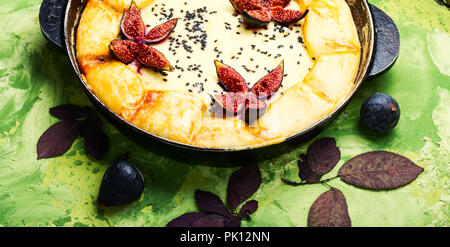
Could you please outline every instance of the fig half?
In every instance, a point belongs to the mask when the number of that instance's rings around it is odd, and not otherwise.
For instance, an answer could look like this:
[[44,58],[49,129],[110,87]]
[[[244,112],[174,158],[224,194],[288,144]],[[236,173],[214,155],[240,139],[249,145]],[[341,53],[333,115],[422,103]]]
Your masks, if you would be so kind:
[[284,7],[291,1],[289,0],[262,0],[263,3],[262,3],[264,7],[268,8],[275,7]]
[[246,95],[243,93],[224,93],[226,94],[222,94],[213,96],[213,100],[215,105],[215,111],[217,115],[223,115],[224,117],[229,116],[229,115],[234,116],[243,111],[245,107],[246,99]]
[[153,48],[143,43],[139,45],[139,52],[137,58],[140,63],[146,66],[154,68],[161,70],[164,70],[173,71],[173,68],[170,63],[163,54],[154,48]]
[[263,7],[261,0],[230,0],[231,3],[236,11],[239,12],[262,9],[261,8]]
[[270,8],[270,13],[272,17],[272,19],[283,25],[289,25],[295,23],[296,23],[305,17],[309,11],[308,9],[304,12],[297,10],[285,9],[281,7]]
[[251,125],[258,119],[266,112],[267,106],[266,102],[263,100],[258,99],[255,94],[250,92],[247,96],[245,110],[245,116],[244,114],[245,119],[244,119],[247,124]]
[[111,165],[106,171],[103,177],[100,187],[97,200],[98,205],[101,207],[120,206],[128,204],[138,199],[141,195],[145,186],[144,178],[138,168],[126,161],[118,161]]
[[217,60],[215,60],[216,69],[217,75],[221,84],[225,89],[227,92],[238,93],[238,92],[245,93],[249,90],[248,89],[246,82],[242,76],[230,66],[224,64]]
[[242,12],[243,21],[248,27],[257,28],[258,28],[266,26],[270,23],[271,19],[271,16],[268,10],[251,10],[247,12],[245,11]]
[[134,1],[132,1],[129,10],[125,12],[122,18],[120,26],[123,34],[128,38],[128,39],[133,40],[137,38],[142,38],[145,34],[145,25],[141,17],[140,12],[136,5]]
[[112,41],[111,42],[109,46],[109,47],[120,61],[126,64],[130,63],[131,62],[135,59],[137,54],[139,50],[139,45],[135,42],[131,40],[123,40],[117,39]]
[[251,92],[256,95],[257,98],[261,99],[266,98],[270,98],[271,95],[276,92],[281,85],[284,75],[284,59],[277,67],[268,74],[261,79],[252,87]]
[[145,36],[144,41],[150,43],[157,43],[162,41],[166,39],[174,29],[176,26],[179,18],[175,18],[157,26],[150,30]]

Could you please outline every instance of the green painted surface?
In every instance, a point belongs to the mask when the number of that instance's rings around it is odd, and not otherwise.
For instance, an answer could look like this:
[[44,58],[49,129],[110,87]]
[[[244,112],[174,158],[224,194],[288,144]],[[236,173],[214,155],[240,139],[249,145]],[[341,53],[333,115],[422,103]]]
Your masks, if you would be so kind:
[[[228,177],[236,168],[221,168],[184,164],[133,145],[134,144],[104,120],[105,125],[113,146],[106,158],[99,163],[91,161],[84,156],[82,141],[78,140],[70,151],[62,157],[37,161],[35,148],[38,137],[56,120],[48,115],[48,108],[62,103],[89,104],[66,56],[53,48],[42,36],[38,22],[40,0],[0,1],[0,94],[2,98],[0,105],[0,226],[163,226],[173,218],[185,212],[197,210],[193,200],[193,193],[197,188],[214,192],[224,198]],[[426,169],[413,184],[391,191],[375,192],[356,188],[334,179],[330,184],[342,190],[347,198],[353,226],[450,226],[450,153],[450,64],[450,11],[431,0],[376,0],[370,1],[387,12],[398,25],[401,35],[401,51],[399,59],[391,71],[381,77],[365,83],[346,109],[321,135],[335,137],[343,155],[341,162],[327,177],[334,176],[343,162],[360,153],[376,150],[388,150],[404,155]],[[309,207],[319,194],[327,189],[321,185],[311,185],[300,187],[285,186],[280,181],[280,177],[295,179],[298,172],[296,161],[298,154],[305,151],[307,145],[299,145],[289,152],[259,164],[262,171],[263,184],[253,198],[261,203],[251,222],[244,222],[243,226],[305,226]],[[148,184],[141,199],[129,206],[110,209],[98,209],[95,204],[99,184],[106,168],[118,154],[132,145],[131,158],[143,172]],[[388,93],[397,99],[401,107],[402,117],[395,131],[385,136],[377,136],[366,131],[359,123],[359,109],[363,99],[376,92]]]

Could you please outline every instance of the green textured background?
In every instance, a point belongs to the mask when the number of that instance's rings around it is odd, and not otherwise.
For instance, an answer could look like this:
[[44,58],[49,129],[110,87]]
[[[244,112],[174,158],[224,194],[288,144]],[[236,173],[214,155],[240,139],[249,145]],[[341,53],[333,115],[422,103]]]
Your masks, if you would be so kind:
[[[44,39],[39,28],[38,15],[41,0],[23,0],[19,1],[0,1],[0,226],[163,226],[174,217],[189,211],[197,211],[192,195],[197,188],[214,192],[224,198],[228,177],[236,168],[218,168],[181,163],[134,146],[130,157],[143,172],[146,179],[146,186],[143,196],[130,206],[99,210],[94,203],[103,173],[116,154],[134,144],[104,120],[113,147],[100,163],[90,161],[84,154],[82,139],[78,139],[70,151],[61,157],[36,161],[36,144],[39,137],[50,125],[57,121],[48,114],[49,107],[65,103],[85,105],[89,103],[72,69],[67,56],[57,50]],[[375,192],[356,188],[334,179],[330,184],[343,191],[347,199],[353,226],[450,226],[450,153],[450,11],[432,0],[372,0],[371,2],[388,13],[399,26],[401,37],[401,51],[399,59],[391,71],[372,81],[366,81],[359,92],[335,122],[320,135],[335,137],[342,153],[342,159],[336,168],[324,178],[334,176],[343,162],[360,153],[376,150],[392,151],[406,156],[425,169],[418,179],[409,185],[393,191]],[[253,198],[259,201],[260,207],[250,222],[244,222],[242,226],[305,226],[310,205],[326,188],[320,184],[293,188],[280,183],[280,177],[296,179],[298,173],[296,158],[305,151],[306,145],[300,145],[291,152],[259,164],[262,171],[263,184]],[[359,124],[359,109],[363,99],[376,92],[388,93],[397,99],[401,107],[402,115],[398,127],[388,135],[380,137],[364,130]]]

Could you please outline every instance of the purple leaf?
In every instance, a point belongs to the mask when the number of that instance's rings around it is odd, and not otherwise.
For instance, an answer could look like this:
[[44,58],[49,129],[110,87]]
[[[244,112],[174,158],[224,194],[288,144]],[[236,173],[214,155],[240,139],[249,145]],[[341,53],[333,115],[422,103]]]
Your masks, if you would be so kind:
[[213,213],[224,216],[229,216],[230,214],[227,208],[218,196],[210,192],[208,192],[200,190],[196,190],[195,193],[195,199],[197,204],[200,209],[208,212]]
[[96,117],[90,116],[83,121],[81,128],[81,134],[84,138],[85,150],[86,154],[96,160],[101,160],[105,155],[109,148],[110,144],[108,136],[101,129],[102,125],[100,119]]
[[322,176],[323,175],[320,175],[311,170],[310,166],[306,163],[305,158],[307,158],[303,155],[302,154],[299,160],[298,159],[299,177],[303,180],[304,180],[308,183],[314,183],[319,182]]
[[72,145],[76,138],[78,137],[80,128],[80,121],[61,121],[48,128],[39,139],[37,145],[37,152],[38,156],[37,159],[49,158],[61,155],[67,151]]
[[55,117],[62,120],[73,120],[81,118],[86,116],[86,111],[84,107],[79,106],[75,105],[65,104],[66,105],[55,106],[57,107],[50,108],[50,114]]
[[254,200],[251,200],[244,204],[241,208],[239,214],[241,217],[248,218],[250,214],[254,213],[258,208],[258,201]]
[[307,153],[306,162],[307,164],[313,172],[319,175],[323,175],[327,173],[333,169],[339,161],[341,156],[339,148],[336,146],[336,142],[334,138],[322,138],[317,140],[309,146]]
[[424,169],[416,165],[410,160],[405,157],[392,153],[384,151],[376,151],[359,155],[346,162],[340,169],[338,173],[342,180],[358,187],[378,190],[398,188],[411,182],[416,179],[418,175],[424,171]]
[[241,222],[239,218],[234,216],[230,216],[232,217],[228,217],[225,219],[224,226],[227,227],[239,227],[241,226]]
[[192,223],[192,227],[224,227],[225,225],[226,217],[220,215],[210,214],[208,215],[207,213],[207,215],[200,217],[197,219]]
[[195,221],[200,218],[207,215],[208,214],[206,214],[199,212],[189,212],[191,213],[186,213],[176,218],[169,222],[166,226],[169,227],[191,227],[194,222]]
[[320,195],[314,202],[310,209],[308,216],[308,227],[351,227],[351,220],[348,213],[348,209],[347,205],[346,200],[342,192],[334,188]]
[[227,190],[227,201],[228,205],[234,209],[238,208],[238,205],[250,198],[258,189],[262,181],[259,167],[255,164],[243,167],[232,174],[229,179]]

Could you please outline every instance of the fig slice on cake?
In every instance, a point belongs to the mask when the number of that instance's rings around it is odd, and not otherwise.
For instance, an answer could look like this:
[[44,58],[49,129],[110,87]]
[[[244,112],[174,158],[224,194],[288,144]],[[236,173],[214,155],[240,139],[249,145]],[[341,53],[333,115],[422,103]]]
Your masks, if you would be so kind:
[[113,52],[116,57],[122,62],[126,64],[131,63],[136,57],[138,53],[139,49],[139,44],[131,40],[125,40],[117,39],[112,41],[111,42],[109,46],[109,47]]
[[249,92],[247,96],[247,97],[245,105],[245,111],[244,120],[247,124],[251,125],[265,113],[267,108],[267,104],[264,100],[258,99],[254,93],[250,92]]
[[261,9],[262,10],[251,10],[247,12],[246,11],[242,12],[242,15],[244,23],[249,27],[254,28],[258,28],[266,26],[270,23],[271,19],[272,19],[269,11]]
[[215,60],[216,70],[219,81],[223,88],[228,92],[239,93],[237,92],[245,93],[249,90],[248,89],[246,82],[242,76],[235,70],[231,67],[217,60]]
[[175,18],[168,21],[157,26],[152,29],[145,35],[144,42],[153,43],[157,43],[162,41],[166,39],[174,29],[176,26],[179,18]]
[[264,7],[268,8],[277,7],[284,7],[292,0],[261,0]]
[[272,17],[272,21],[273,20],[283,25],[288,25],[296,23],[306,17],[306,16],[309,11],[308,9],[304,12],[303,12],[299,10],[285,9],[281,7],[270,8],[270,13]]
[[257,10],[262,8],[263,6],[262,1],[260,0],[230,0],[231,3],[236,11],[240,13],[244,11]]
[[212,96],[215,115],[222,117],[236,116],[237,115],[250,126],[265,113],[268,106],[267,100],[278,90],[282,82],[284,74],[284,60],[272,71],[261,79],[250,89],[248,87],[243,77],[235,70],[230,66],[219,61],[215,60],[216,70],[220,85],[227,91],[224,93]]
[[237,12],[242,14],[243,20],[248,28],[259,28],[267,26],[272,19],[282,25],[288,25],[296,23],[301,20],[307,15],[308,11],[303,12],[299,10],[285,9],[285,7],[289,4],[290,0],[230,0],[231,3],[236,11]]
[[142,37],[145,35],[145,24],[142,19],[140,12],[137,6],[134,1],[132,1],[129,10],[124,13],[121,21],[120,26],[122,33],[124,34],[126,38],[132,40],[137,38]]
[[137,57],[138,60],[142,65],[162,70],[173,71],[173,68],[170,63],[161,52],[145,44],[141,44],[140,47],[139,53]]
[[139,10],[134,1],[132,1],[128,10],[123,14],[120,26],[121,31],[125,38],[126,39],[115,39],[110,42],[109,47],[117,58],[123,63],[128,64],[136,60],[143,66],[150,67],[155,69],[173,71],[173,68],[168,60],[162,53],[148,45],[148,44],[161,42],[169,36],[177,24],[178,18],[173,19],[168,21],[153,28],[146,35],[146,27],[143,21]]
[[230,115],[233,116],[237,115],[237,114],[242,112],[245,108],[246,102],[246,94],[240,92],[236,93],[230,92],[213,96],[213,100],[215,105],[215,111],[220,117],[221,113],[225,117]]
[[277,67],[268,74],[262,78],[252,87],[251,91],[257,98],[261,99],[266,98],[270,98],[278,89],[280,87],[283,80],[284,72],[284,59]]

